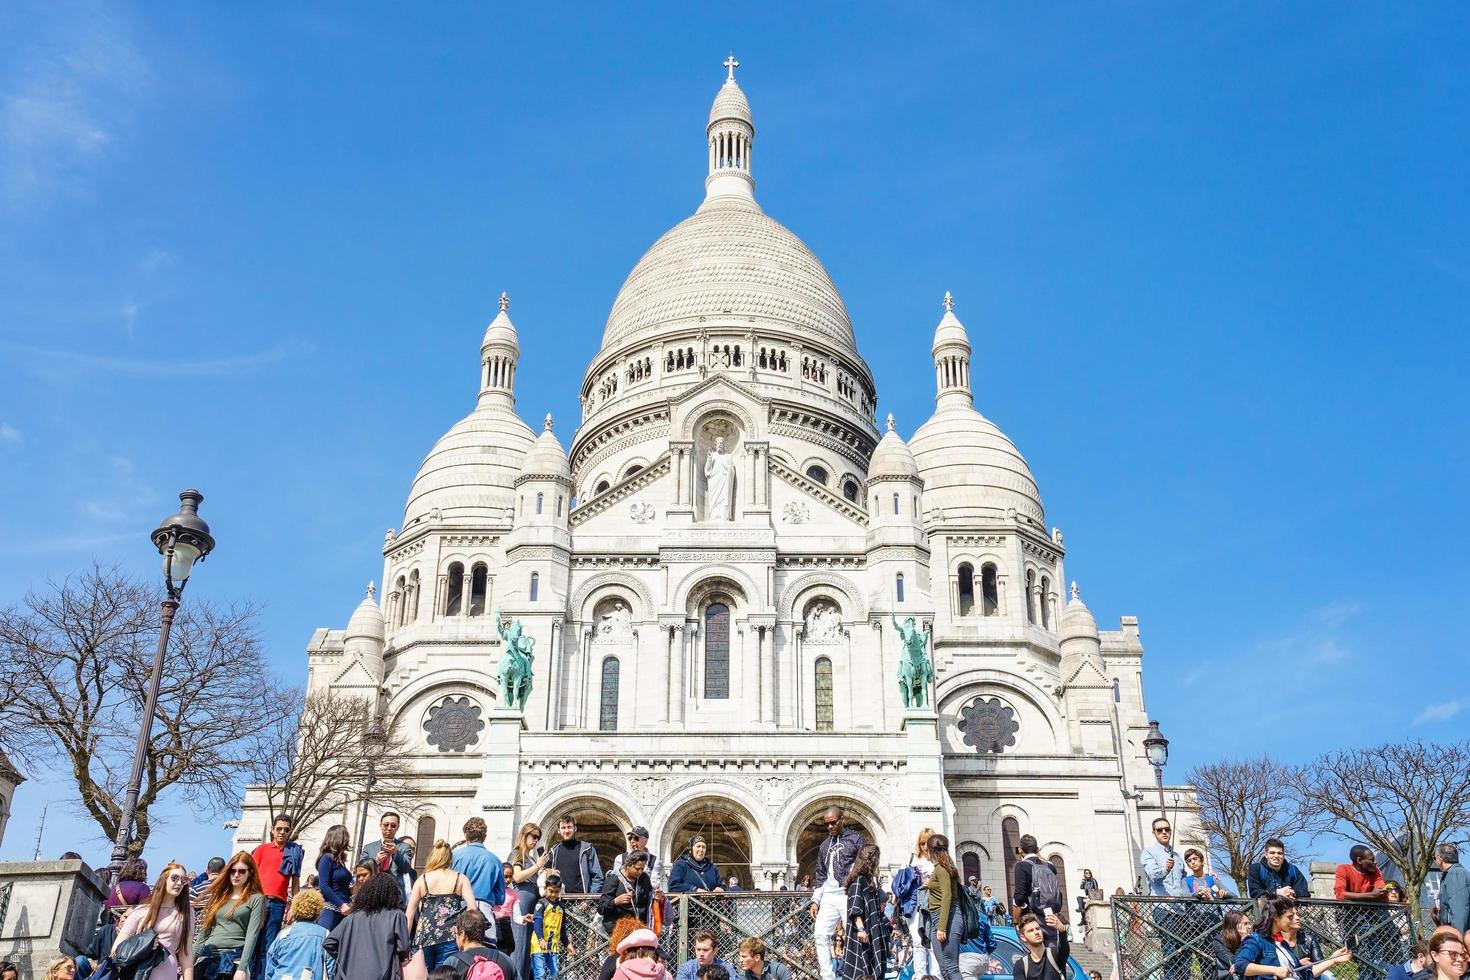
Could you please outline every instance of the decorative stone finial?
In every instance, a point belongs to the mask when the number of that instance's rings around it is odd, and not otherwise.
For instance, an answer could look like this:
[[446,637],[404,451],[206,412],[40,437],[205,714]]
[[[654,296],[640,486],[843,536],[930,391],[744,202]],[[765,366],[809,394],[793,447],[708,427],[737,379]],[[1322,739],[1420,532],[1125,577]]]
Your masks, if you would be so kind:
[[740,62],[730,53],[722,64],[728,69],[727,83],[734,83],[734,70],[740,66]]
[[551,432],[553,428],[553,417],[549,411],[544,418],[544,427],[546,432]]
[[502,313],[507,312],[509,304],[508,293],[503,291],[500,296],[499,301],[499,308]]
[[890,412],[887,416],[886,421],[887,431],[892,432],[895,430],[895,420],[893,414]]
[[366,588],[365,597],[368,599],[374,599],[376,590],[374,581],[370,581]]
[[1080,595],[1078,586],[1076,581],[1074,579],[1070,587],[1070,594],[1072,602],[1076,602],[1080,601]]
[[944,295],[943,300],[943,304],[946,311],[952,313],[954,305],[954,300],[951,292],[947,290]]

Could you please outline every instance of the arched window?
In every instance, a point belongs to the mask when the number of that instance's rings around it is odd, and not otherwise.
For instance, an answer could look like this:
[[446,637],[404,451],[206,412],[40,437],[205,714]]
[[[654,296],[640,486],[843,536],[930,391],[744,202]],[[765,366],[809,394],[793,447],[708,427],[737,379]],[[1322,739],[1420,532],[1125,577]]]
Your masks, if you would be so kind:
[[843,483],[843,496],[848,501],[854,503],[858,500],[860,489],[856,481],[849,479]]
[[974,584],[973,567],[967,563],[962,563],[958,569],[958,615],[963,616],[969,616],[974,614]]
[[543,512],[544,502],[544,493],[537,493],[535,504],[535,514],[540,516]]
[[1007,817],[1002,820],[1002,850],[1001,859],[1005,869],[1006,887],[1006,896],[1014,895],[1015,888],[1014,877],[1014,867],[1019,857],[1018,851],[1020,834],[1017,820],[1013,817]]
[[603,660],[601,677],[599,731],[616,731],[618,718],[620,663],[616,657],[608,656]]
[[894,493],[892,497],[893,513],[897,517],[900,512],[900,496],[898,493]]
[[418,845],[415,849],[413,867],[422,873],[425,867],[436,837],[436,820],[431,816],[423,816],[418,819],[416,828]]
[[964,884],[967,886],[971,878],[979,879],[981,874],[980,860],[979,855],[972,851],[964,853],[962,859],[962,872],[964,880]]
[[533,602],[538,601],[539,591],[539,574],[533,572],[530,577],[529,590],[529,600]]
[[411,600],[407,617],[407,622],[412,623],[417,621],[418,615],[420,588],[420,578],[418,570],[414,568],[409,577],[409,584]]
[[998,572],[995,564],[987,563],[982,567],[982,616],[996,616],[999,612]]
[[630,477],[642,471],[644,467],[640,465],[635,465],[628,468],[624,475],[625,479]]
[[1052,865],[1055,870],[1058,881],[1058,886],[1062,895],[1067,895],[1066,870],[1065,861],[1062,855],[1055,853],[1048,857],[1048,862]]
[[468,613],[471,617],[484,615],[486,608],[488,573],[487,566],[481,563],[473,566],[471,578],[470,599]]
[[1035,583],[1036,579],[1035,571],[1028,569],[1025,578],[1026,606],[1027,622],[1034,625],[1036,621]]
[[595,488],[595,494],[601,494],[610,489],[610,484],[606,479],[598,483]]
[[730,611],[728,606],[719,602],[713,602],[706,608],[704,628],[705,647],[704,664],[704,697],[708,699],[727,699],[729,695],[730,643]]
[[896,602],[900,603],[904,603],[904,577],[902,573],[896,573],[895,588]]
[[406,579],[400,575],[396,581],[394,590],[397,596],[396,605],[394,612],[394,625],[400,627],[404,624],[408,600]]
[[1047,629],[1051,629],[1051,619],[1049,602],[1050,582],[1048,577],[1043,576],[1040,581],[1040,594],[1038,598],[1040,606],[1040,614],[1043,627]]
[[463,606],[464,578],[464,570],[462,564],[456,562],[449,566],[445,611],[447,616],[456,616],[461,614]]
[[816,465],[812,465],[807,468],[806,473],[807,477],[815,482],[825,486],[828,480],[828,473],[823,467]]
[[833,670],[831,658],[821,657],[815,661],[815,678],[814,682],[815,704],[815,731],[832,731],[834,727],[833,684]]

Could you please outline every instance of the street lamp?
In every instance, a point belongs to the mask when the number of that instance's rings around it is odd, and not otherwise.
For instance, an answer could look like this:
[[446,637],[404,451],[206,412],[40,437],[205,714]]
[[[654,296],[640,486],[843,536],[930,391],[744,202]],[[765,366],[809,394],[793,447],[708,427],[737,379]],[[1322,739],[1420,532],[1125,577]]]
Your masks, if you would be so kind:
[[197,490],[188,489],[180,493],[180,511],[165,519],[150,536],[163,559],[163,569],[167,594],[161,603],[161,625],[125,800],[122,808],[109,871],[110,883],[116,885],[131,841],[143,769],[146,759],[171,625],[183,591],[195,563],[204,559],[212,550],[215,543],[208,526],[198,515],[198,506],[204,497]]
[[1162,777],[1162,770],[1167,763],[1169,742],[1160,730],[1159,721],[1153,720],[1149,722],[1149,729],[1142,743],[1149,762],[1154,768],[1159,799],[1161,817],[1167,820],[1167,816]]
[[368,771],[361,806],[356,842],[355,846],[360,853],[365,844],[366,825],[372,790],[376,781],[375,764],[380,750],[386,744],[387,738],[380,720],[374,711],[374,717],[363,739],[366,750]]

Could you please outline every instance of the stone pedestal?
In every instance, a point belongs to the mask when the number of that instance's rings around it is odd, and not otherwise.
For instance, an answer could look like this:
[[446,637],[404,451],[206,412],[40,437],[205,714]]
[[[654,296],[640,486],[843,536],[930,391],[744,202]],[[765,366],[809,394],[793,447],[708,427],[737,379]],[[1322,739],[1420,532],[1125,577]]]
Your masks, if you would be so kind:
[[921,824],[943,828],[944,833],[953,838],[953,812],[947,801],[944,785],[941,749],[938,736],[938,715],[931,707],[905,709],[901,727],[908,745],[904,753],[907,762],[904,792],[916,825]]
[[473,808],[487,823],[487,841],[513,840],[516,831],[515,814],[518,786],[521,734],[527,729],[522,711],[506,708],[497,708],[490,711],[485,741],[484,765]]
[[63,955],[75,957],[90,940],[95,928],[104,896],[103,888],[85,864],[78,860],[0,863],[0,889],[9,889],[5,918],[0,933],[0,959],[17,963],[21,976],[42,977],[50,962]]

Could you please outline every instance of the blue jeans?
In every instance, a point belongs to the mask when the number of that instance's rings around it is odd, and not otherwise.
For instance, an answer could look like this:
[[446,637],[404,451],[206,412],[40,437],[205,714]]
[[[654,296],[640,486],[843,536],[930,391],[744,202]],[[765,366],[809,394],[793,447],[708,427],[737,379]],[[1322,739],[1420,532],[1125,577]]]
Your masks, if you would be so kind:
[[432,971],[437,966],[457,951],[457,946],[454,940],[428,945],[422,947],[427,970]]
[[264,969],[267,951],[281,929],[287,906],[283,900],[267,896],[266,903],[265,916],[250,965],[250,976],[258,978],[264,976]]
[[[944,980],[962,980],[959,964],[960,949],[963,939],[962,935],[964,922],[957,905],[951,904],[948,923],[942,928],[946,935],[945,941],[941,943],[931,934],[934,957],[938,962],[938,975]],[[942,931],[936,924],[935,933]]]
[[533,953],[532,958],[532,964],[534,980],[556,980],[559,974],[559,953]]

